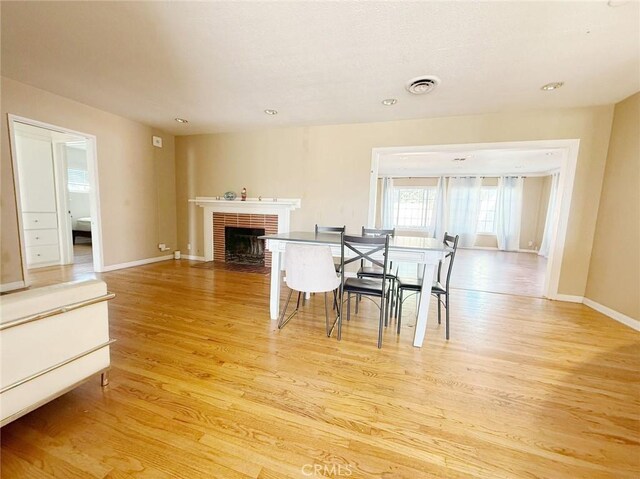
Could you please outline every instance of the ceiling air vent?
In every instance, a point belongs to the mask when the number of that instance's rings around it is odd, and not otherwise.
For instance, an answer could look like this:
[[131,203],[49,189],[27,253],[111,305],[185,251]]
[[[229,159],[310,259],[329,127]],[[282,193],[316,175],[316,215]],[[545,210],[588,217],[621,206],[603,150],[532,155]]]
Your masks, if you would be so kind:
[[432,76],[425,76],[412,79],[407,83],[406,88],[410,93],[418,95],[425,94],[431,92],[440,82],[439,78]]

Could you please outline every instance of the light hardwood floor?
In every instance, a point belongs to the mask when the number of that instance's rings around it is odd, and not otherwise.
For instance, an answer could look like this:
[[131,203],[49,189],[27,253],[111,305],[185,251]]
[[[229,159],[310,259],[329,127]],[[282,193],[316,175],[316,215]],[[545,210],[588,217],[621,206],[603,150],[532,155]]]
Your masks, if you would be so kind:
[[489,250],[458,249],[451,282],[453,288],[506,294],[542,297],[544,292],[544,284],[547,262],[545,258],[533,253],[512,252]]
[[[430,320],[423,349],[411,347],[414,322],[409,305],[399,338],[391,327],[385,332],[383,350],[376,349],[377,313],[363,301],[363,310],[346,325],[341,343],[325,337],[322,296],[317,294],[281,332],[268,317],[269,276],[190,267],[189,260],[164,262],[100,275],[117,296],[110,304],[111,334],[113,338],[111,384],[103,390],[96,379],[1,429],[2,478],[177,478],[302,478],[316,465],[343,465],[332,477],[427,478],[639,478],[640,346],[636,332],[584,306],[540,299],[457,290],[452,295],[452,340],[445,342],[443,328]],[[72,268],[55,268],[37,273],[36,285],[75,278]]]

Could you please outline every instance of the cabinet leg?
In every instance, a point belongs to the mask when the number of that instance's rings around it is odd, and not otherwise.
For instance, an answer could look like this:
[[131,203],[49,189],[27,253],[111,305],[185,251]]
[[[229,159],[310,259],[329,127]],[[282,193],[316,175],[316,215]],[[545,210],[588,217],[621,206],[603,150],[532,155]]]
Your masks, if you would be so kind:
[[106,371],[101,374],[101,385],[102,387],[106,387],[109,383],[109,373]]

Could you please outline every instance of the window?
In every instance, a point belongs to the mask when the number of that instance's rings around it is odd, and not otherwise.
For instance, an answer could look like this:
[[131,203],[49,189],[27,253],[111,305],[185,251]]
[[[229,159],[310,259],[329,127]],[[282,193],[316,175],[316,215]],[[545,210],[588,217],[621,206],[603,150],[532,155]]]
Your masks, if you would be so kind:
[[497,187],[492,186],[490,187],[482,187],[480,191],[480,201],[477,228],[477,233],[484,233],[495,234],[495,221],[497,201]]
[[74,193],[88,193],[90,190],[90,186],[88,178],[88,171],[79,169],[73,169],[69,168],[67,171],[68,179],[67,178],[68,187],[68,191]]
[[414,229],[424,229],[428,227],[432,217],[436,198],[436,187],[396,187],[394,190],[394,204],[395,208],[394,215],[394,226],[399,228]]

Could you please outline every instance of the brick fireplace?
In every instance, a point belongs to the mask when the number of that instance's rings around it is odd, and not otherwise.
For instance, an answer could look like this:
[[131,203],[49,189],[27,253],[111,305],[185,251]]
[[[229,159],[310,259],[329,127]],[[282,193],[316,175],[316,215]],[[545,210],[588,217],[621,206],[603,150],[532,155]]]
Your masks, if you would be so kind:
[[[237,227],[264,230],[264,234],[274,234],[278,232],[278,216],[273,214],[253,214],[231,213],[213,212],[213,261],[226,261],[226,245],[225,232],[227,227]],[[271,267],[271,252],[265,250],[264,255],[264,267]]]
[[[286,233],[290,231],[290,212],[301,207],[301,199],[263,198],[248,198],[245,202],[238,199],[229,201],[216,197],[197,197],[188,201],[203,208],[204,236],[204,261],[225,261],[225,227],[257,228],[264,229],[266,234]],[[264,260],[265,266],[270,267],[272,262],[271,253],[265,250]]]

